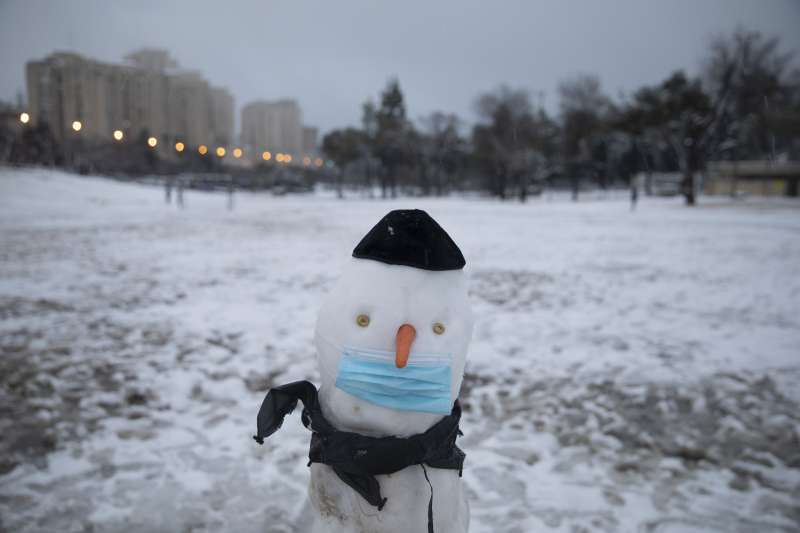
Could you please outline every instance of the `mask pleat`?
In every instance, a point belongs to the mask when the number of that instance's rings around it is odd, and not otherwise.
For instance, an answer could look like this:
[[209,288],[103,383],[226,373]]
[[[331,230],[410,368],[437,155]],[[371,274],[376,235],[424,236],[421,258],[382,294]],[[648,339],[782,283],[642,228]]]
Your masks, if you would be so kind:
[[370,377],[379,378],[386,380],[394,380],[394,382],[406,382],[411,383],[417,381],[439,384],[445,381],[449,384],[450,370],[448,367],[433,368],[426,368],[417,370],[406,367],[398,370],[393,363],[391,367],[383,368],[372,364],[368,365],[354,364],[351,362],[344,362],[340,367],[340,374],[344,371],[351,375],[356,374],[366,379]]
[[[445,392],[441,389],[417,389],[412,391],[407,389],[396,388],[383,385],[377,389],[374,383],[367,383],[349,380],[336,381],[338,386],[344,385],[350,389],[360,391],[364,393],[377,395],[394,398],[408,396],[411,392],[415,396],[424,397],[428,399],[434,399],[438,398]],[[449,391],[446,393],[449,395]]]

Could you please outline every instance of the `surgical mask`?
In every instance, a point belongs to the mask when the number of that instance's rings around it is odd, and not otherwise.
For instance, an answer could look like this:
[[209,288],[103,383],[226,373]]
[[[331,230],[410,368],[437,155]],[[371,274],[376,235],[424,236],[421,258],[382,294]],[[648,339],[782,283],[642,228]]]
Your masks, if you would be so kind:
[[343,347],[336,382],[336,387],[358,398],[374,404],[398,410],[433,413],[446,415],[451,412],[453,404],[451,393],[451,355],[413,352],[404,368],[396,368],[394,352]]

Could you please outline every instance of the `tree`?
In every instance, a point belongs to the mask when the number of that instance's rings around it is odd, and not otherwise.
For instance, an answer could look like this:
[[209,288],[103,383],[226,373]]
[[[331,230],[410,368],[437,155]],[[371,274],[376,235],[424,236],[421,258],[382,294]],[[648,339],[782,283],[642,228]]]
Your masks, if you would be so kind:
[[[459,134],[459,120],[456,115],[439,112],[435,112],[422,119],[424,135],[421,141],[421,151],[424,162],[422,172],[425,173],[430,168],[430,181],[436,195],[442,195],[445,188],[452,186],[454,174],[463,163],[465,150],[464,141]],[[423,193],[428,194],[427,187],[423,186]],[[427,183],[427,179],[422,182]]]
[[55,166],[64,164],[64,155],[48,124],[44,122],[40,122],[31,127],[24,127],[19,135],[11,141],[8,159],[12,164],[36,164],[48,166]]
[[591,75],[579,75],[574,78],[560,82],[558,89],[559,96],[560,118],[562,126],[562,153],[565,169],[572,181],[573,200],[577,200],[581,176],[587,174],[599,180],[604,187],[607,179],[607,167],[606,141],[604,137],[608,132],[608,121],[613,108],[611,101],[602,91],[599,79]]
[[375,111],[375,120],[376,128],[373,147],[375,154],[382,164],[383,170],[381,177],[382,195],[385,199],[389,188],[392,197],[396,197],[397,173],[400,166],[410,160],[409,145],[409,135],[412,129],[406,117],[406,111],[403,95],[397,79],[391,79],[388,83],[381,96],[381,104]]
[[362,147],[362,157],[364,158],[365,166],[364,178],[366,187],[370,198],[373,198],[372,176],[373,168],[378,166],[378,164],[373,165],[376,138],[378,129],[375,104],[370,100],[366,100],[362,106],[362,128],[364,140]]
[[709,96],[704,92],[699,79],[690,79],[681,71],[677,71],[659,85],[651,87],[643,87],[636,92],[632,102],[624,112],[625,117],[623,121],[629,124],[632,129],[651,132],[670,148],[674,152],[683,175],[681,190],[686,200],[687,205],[695,205],[695,175],[703,167],[708,156],[715,148],[715,129],[719,116],[714,107]]
[[646,168],[652,158],[657,163],[668,152],[673,156],[683,174],[682,189],[688,205],[695,204],[694,175],[712,158],[774,158],[777,151],[784,150],[790,153],[793,140],[797,138],[800,131],[800,105],[795,106],[800,94],[797,73],[789,70],[790,56],[779,51],[778,39],[766,39],[756,32],[748,32],[740,29],[728,36],[717,37],[712,42],[701,78],[689,78],[679,70],[659,85],[641,88],[619,116],[619,126],[633,136],[635,146],[641,151]]
[[475,105],[481,121],[473,127],[472,134],[473,152],[480,168],[485,172],[490,193],[502,199],[506,198],[509,186],[513,183],[517,186],[520,200],[525,201],[527,197],[528,180],[531,170],[532,158],[532,141],[534,137],[534,122],[528,93],[523,90],[514,90],[502,85],[496,91],[480,96]]
[[560,128],[556,121],[551,118],[541,106],[533,115],[532,134],[530,143],[532,150],[532,158],[533,174],[538,181],[543,182],[554,173],[557,163],[561,133]]
[[778,151],[788,151],[800,131],[800,122],[792,107],[798,92],[798,72],[792,69],[792,53],[781,52],[779,38],[766,38],[760,33],[739,28],[729,35],[718,36],[713,39],[704,67],[702,76],[704,87],[710,96],[715,110],[717,127],[714,133],[713,143],[726,155],[735,159],[775,158]]
[[335,162],[338,168],[337,177],[337,194],[340,199],[344,196],[342,191],[344,172],[349,164],[359,159],[363,153],[363,146],[365,142],[363,131],[353,128],[346,128],[348,129],[335,130],[324,136],[322,143],[322,149],[326,156]]

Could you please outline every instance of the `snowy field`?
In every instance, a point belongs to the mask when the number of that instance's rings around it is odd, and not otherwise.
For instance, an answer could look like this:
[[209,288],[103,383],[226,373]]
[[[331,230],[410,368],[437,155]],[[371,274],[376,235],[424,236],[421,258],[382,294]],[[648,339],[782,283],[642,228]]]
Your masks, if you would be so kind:
[[162,189],[40,170],[0,170],[0,531],[289,532],[303,507],[308,475],[306,458],[309,436],[296,414],[261,448],[252,441],[259,404],[269,386],[304,378],[318,382],[312,338],[317,308],[358,239],[391,208],[424,208],[448,230],[467,258],[477,322],[462,397],[465,408],[460,445],[468,453],[464,474],[470,496],[473,532],[696,531],[757,532],[800,531],[800,204],[783,201],[708,201],[690,210],[677,199],[643,201],[633,214],[623,198],[572,203],[561,198],[535,199],[526,205],[462,199],[336,200],[323,194],[302,197],[238,194],[234,212],[226,211],[224,195],[188,191],[186,210],[164,204]]

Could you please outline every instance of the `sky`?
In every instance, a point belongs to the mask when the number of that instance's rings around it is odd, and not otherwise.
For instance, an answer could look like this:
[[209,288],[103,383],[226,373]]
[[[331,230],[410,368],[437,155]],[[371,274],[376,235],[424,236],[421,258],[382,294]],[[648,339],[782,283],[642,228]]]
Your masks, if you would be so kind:
[[409,116],[415,120],[434,111],[455,112],[468,122],[475,119],[474,102],[478,95],[504,84],[527,90],[551,112],[557,109],[556,89],[560,81],[583,72],[598,75],[606,92],[615,97],[631,92],[641,85],[657,83],[677,68],[697,73],[711,37],[741,26],[781,38],[784,50],[795,51],[800,61],[800,0],[620,0],[600,2],[589,0],[407,1],[357,0],[164,1],[156,0],[0,0],[0,100],[12,101],[25,90],[24,65],[29,60],[42,58],[55,50],[69,50],[104,61],[119,62],[129,51],[146,46],[167,48],[184,68],[199,70],[213,84],[227,87],[234,95],[238,112],[245,103],[257,99],[295,98],[301,105],[305,123],[327,130],[359,123],[362,103],[369,98],[376,99],[390,77],[398,77],[406,97]]

